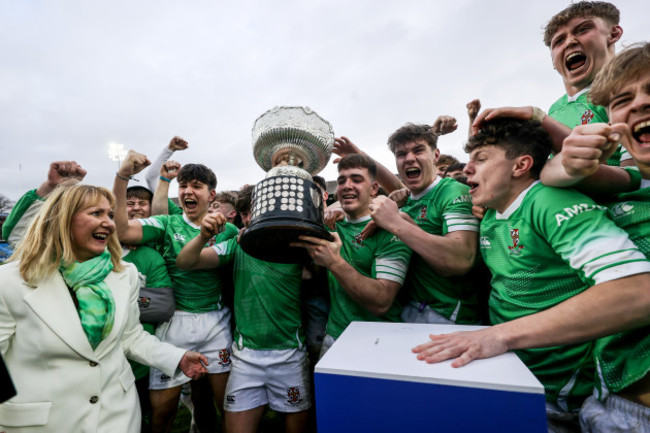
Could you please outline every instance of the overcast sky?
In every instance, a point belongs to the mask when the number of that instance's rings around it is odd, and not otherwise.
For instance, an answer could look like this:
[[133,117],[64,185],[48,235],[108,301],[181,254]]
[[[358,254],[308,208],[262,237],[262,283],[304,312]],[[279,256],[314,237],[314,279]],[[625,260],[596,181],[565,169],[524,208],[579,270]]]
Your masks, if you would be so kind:
[[[118,164],[108,158],[108,143],[116,142],[154,158],[175,134],[189,140],[189,149],[174,156],[180,163],[201,162],[213,168],[219,181],[217,191],[259,181],[265,174],[252,159],[251,128],[256,117],[277,105],[307,105],[331,122],[337,136],[344,134],[391,169],[395,167],[385,139],[405,122],[431,123],[439,113],[453,115],[459,120],[460,130],[439,140],[440,151],[465,159],[462,147],[467,131],[466,102],[479,97],[485,107],[508,105],[536,105],[546,109],[564,92],[560,76],[552,69],[549,52],[542,40],[543,26],[553,14],[570,4],[567,0],[525,2],[513,0],[397,1],[368,0],[236,1],[19,1],[3,1],[0,22],[4,35],[0,40],[0,193],[14,200],[44,181],[50,161],[74,159],[89,171],[86,182],[110,187]],[[619,0],[624,34],[616,49],[648,38],[647,18],[650,11],[647,0]],[[320,175],[334,179],[336,170],[331,164]]]

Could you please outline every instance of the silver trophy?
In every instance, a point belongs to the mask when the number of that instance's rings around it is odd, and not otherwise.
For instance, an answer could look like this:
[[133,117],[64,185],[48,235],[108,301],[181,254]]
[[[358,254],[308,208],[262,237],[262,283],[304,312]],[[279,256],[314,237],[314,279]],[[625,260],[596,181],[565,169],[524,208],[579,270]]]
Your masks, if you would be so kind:
[[262,260],[279,263],[301,263],[309,259],[304,248],[289,247],[290,242],[297,241],[301,234],[332,240],[331,236],[322,223],[324,206],[321,189],[312,182],[312,176],[320,172],[328,163],[333,149],[334,133],[331,124],[307,107],[293,106],[289,107],[276,107],[263,114],[255,121],[252,131],[253,151],[256,162],[267,173],[265,178],[254,187],[250,226],[243,233],[239,243],[247,254]]

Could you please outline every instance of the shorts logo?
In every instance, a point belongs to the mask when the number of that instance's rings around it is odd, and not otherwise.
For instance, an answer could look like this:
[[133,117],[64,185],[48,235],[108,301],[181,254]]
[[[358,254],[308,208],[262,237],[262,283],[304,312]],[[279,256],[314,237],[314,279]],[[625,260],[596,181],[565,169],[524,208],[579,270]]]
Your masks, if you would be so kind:
[[232,394],[228,394],[226,397],[226,404],[232,405],[235,404],[235,396]]
[[160,381],[162,382],[166,382],[172,379],[171,378],[171,377],[165,374],[162,374],[160,377]]
[[186,239],[185,236],[179,233],[175,233],[173,237],[174,237],[174,240],[182,242],[185,242]]
[[594,116],[594,113],[589,109],[587,109],[583,114],[581,118],[581,124],[584,125],[590,123]]
[[231,364],[231,354],[230,349],[223,349],[219,350],[219,364],[223,366],[227,366]]
[[287,389],[287,395],[288,399],[287,401],[291,406],[299,405],[303,400],[300,395],[300,392],[299,387],[291,387]]
[[420,214],[417,219],[422,220],[426,220],[427,218],[427,214],[428,206],[425,205],[421,207]]
[[507,246],[510,251],[510,255],[513,256],[519,256],[521,253],[521,251],[524,247],[524,245],[520,244],[519,235],[519,229],[511,229],[510,234],[513,244],[512,246]]

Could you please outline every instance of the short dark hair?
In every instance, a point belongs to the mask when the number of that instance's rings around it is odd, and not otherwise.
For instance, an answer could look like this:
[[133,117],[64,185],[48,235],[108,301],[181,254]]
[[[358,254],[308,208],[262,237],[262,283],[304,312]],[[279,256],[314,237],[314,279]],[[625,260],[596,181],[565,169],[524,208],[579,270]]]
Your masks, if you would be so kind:
[[126,195],[127,199],[131,197],[135,197],[135,198],[148,201],[150,203],[152,202],[153,194],[148,188],[141,186],[132,186],[127,188]]
[[357,154],[351,154],[345,156],[339,161],[338,165],[338,169],[339,173],[342,169],[361,168],[366,168],[373,182],[376,178],[377,172],[377,167],[375,162],[369,157],[365,155]]
[[612,26],[619,24],[620,18],[620,11],[611,3],[599,1],[581,1],[572,4],[552,17],[545,27],[544,40],[545,45],[550,47],[554,35],[560,27],[577,17],[597,17],[602,19]]
[[316,185],[320,187],[322,192],[326,192],[327,190],[327,184],[324,178],[320,176],[316,175],[312,177],[312,180]]
[[230,191],[221,191],[216,194],[214,199],[213,202],[217,202],[228,203],[232,205],[233,207],[235,206],[235,202],[237,198],[237,194]]
[[177,182],[189,182],[196,180],[207,185],[209,190],[214,190],[217,184],[217,180],[216,176],[212,170],[202,164],[187,164],[182,166],[177,176]]
[[460,162],[453,164],[449,165],[445,171],[445,175],[446,177],[447,173],[455,171],[463,171],[466,165],[466,163],[458,163]]
[[457,164],[459,163],[458,159],[451,155],[441,154],[436,165],[446,165],[444,164],[450,165]]
[[418,140],[424,140],[430,147],[434,151],[437,147],[438,134],[435,133],[430,125],[418,125],[411,123],[407,123],[392,134],[391,135],[388,140],[388,145],[391,152],[395,153],[396,146],[401,145]]
[[240,189],[237,195],[234,206],[238,213],[250,212],[252,203],[252,196],[255,185],[246,185]]
[[509,118],[499,118],[484,123],[480,131],[469,139],[464,149],[468,154],[480,147],[491,145],[505,149],[507,159],[512,159],[525,155],[530,155],[533,159],[533,165],[530,171],[531,175],[537,179],[550,154],[552,147],[552,141],[548,133],[544,130],[539,122],[534,121]]

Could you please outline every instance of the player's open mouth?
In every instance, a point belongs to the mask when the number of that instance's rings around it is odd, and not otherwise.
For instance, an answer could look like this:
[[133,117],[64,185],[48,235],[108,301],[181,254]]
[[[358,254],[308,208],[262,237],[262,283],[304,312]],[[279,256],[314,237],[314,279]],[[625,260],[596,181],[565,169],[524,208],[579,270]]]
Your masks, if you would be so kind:
[[344,200],[353,200],[357,198],[357,195],[355,194],[345,194],[340,197]]
[[585,54],[581,52],[575,52],[568,55],[565,59],[565,64],[567,69],[571,72],[575,72],[581,70],[585,66],[587,58]]
[[636,141],[640,143],[645,145],[650,144],[650,120],[641,122],[634,126],[632,134]]
[[102,241],[106,241],[109,235],[108,233],[93,233],[92,236],[95,239]]
[[184,201],[184,205],[186,209],[191,210],[195,209],[198,205],[197,201],[196,201],[192,199],[185,199]]
[[409,179],[414,179],[418,178],[421,172],[421,170],[413,167],[414,168],[407,168],[405,171],[406,177]]

